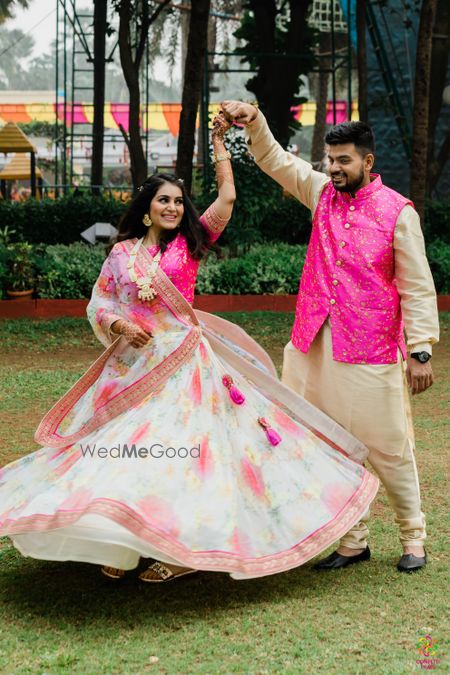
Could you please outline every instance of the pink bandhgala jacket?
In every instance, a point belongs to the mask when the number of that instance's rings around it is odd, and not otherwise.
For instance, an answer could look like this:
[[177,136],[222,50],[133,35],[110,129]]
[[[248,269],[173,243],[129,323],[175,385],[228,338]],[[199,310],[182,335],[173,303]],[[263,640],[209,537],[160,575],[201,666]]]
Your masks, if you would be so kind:
[[400,211],[411,202],[393,190],[383,185],[379,175],[373,175],[373,182],[358,191],[353,199],[350,194],[338,192],[330,181],[325,185],[314,214],[312,232],[301,279],[291,340],[295,347],[306,353],[326,318],[330,317],[333,352],[333,358],[338,361],[359,364],[384,364],[397,362],[399,347],[405,359],[406,354],[399,294],[395,283],[393,242],[395,225]]

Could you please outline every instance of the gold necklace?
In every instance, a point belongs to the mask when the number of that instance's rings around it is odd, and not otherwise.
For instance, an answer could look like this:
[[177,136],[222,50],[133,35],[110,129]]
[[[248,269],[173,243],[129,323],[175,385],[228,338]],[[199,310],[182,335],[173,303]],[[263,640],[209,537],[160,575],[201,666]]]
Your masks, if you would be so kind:
[[151,301],[158,295],[152,284],[162,255],[161,250],[156,254],[151,263],[148,275],[142,277],[138,277],[135,267],[135,262],[138,251],[143,243],[144,237],[143,237],[137,241],[132,250],[127,265],[129,275],[131,280],[136,283],[139,289],[138,293],[138,297],[142,302]]

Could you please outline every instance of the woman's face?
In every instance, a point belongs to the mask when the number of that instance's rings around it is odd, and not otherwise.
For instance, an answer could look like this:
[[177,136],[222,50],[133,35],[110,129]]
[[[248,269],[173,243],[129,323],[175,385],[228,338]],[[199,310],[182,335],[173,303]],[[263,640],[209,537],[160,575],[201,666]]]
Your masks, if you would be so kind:
[[183,216],[184,212],[183,194],[181,188],[171,183],[164,183],[158,190],[155,195],[150,204],[149,215],[154,227],[164,230],[172,230],[179,226]]

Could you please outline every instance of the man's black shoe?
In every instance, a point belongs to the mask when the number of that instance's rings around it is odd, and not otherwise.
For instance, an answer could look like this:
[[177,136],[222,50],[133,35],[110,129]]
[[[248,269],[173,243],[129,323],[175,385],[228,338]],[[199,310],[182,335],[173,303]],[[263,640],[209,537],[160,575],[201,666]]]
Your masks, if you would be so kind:
[[401,572],[411,572],[416,571],[424,567],[427,563],[427,559],[426,552],[424,556],[416,556],[410,553],[411,554],[404,554],[400,559],[397,565],[397,569]]
[[366,547],[366,549],[360,553],[354,556],[345,556],[340,554],[336,551],[314,565],[314,569],[319,571],[343,568],[356,563],[370,559],[371,555],[369,547]]

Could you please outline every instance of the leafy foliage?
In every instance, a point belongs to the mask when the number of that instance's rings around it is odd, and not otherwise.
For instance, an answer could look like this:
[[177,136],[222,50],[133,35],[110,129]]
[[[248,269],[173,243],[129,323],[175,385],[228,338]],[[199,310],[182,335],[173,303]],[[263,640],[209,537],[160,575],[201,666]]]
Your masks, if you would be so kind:
[[427,254],[437,291],[442,294],[450,294],[450,242],[445,242],[441,240],[437,239],[430,244],[427,249]]
[[427,201],[425,212],[425,221],[423,227],[424,235],[426,240],[431,242],[437,239],[439,239],[448,244],[450,244],[450,199],[440,200],[435,199]]
[[[272,242],[252,245],[245,254],[238,257],[224,256],[220,258],[211,255],[200,265],[196,288],[197,294],[297,294],[307,246]],[[67,246],[61,244],[46,246],[41,244],[33,246],[25,243],[5,246],[0,244],[0,292],[12,287],[11,280],[11,261],[19,257],[40,298],[63,298],[72,299],[89,298],[105,257],[105,247],[101,244],[94,246],[78,242]],[[450,293],[450,244],[438,240],[428,245],[428,256],[438,293],[445,294]],[[15,287],[20,290],[23,286],[18,282]],[[30,287],[30,283],[24,283],[23,288]]]
[[317,39],[317,31],[307,25],[307,13],[311,0],[251,0],[247,5],[250,11],[244,13],[240,27],[233,35],[238,39],[244,41],[245,45],[237,50],[256,74],[246,83],[246,88],[254,94],[276,138],[286,147],[290,136],[301,126],[293,118],[290,112],[291,105],[303,103],[306,99],[298,97],[302,77],[310,72],[316,62],[314,52]]
[[92,289],[99,274],[101,266],[105,258],[105,246],[100,244],[93,246],[82,243],[75,243],[68,246],[61,245],[43,246],[38,246],[36,251],[37,279],[37,292],[40,298],[63,298],[78,299],[90,297]]
[[10,244],[6,247],[6,254],[4,258],[6,265],[6,271],[5,278],[7,289],[15,291],[21,291],[34,289],[35,281],[35,272],[36,262],[32,245],[26,242],[18,242],[20,243]]
[[200,266],[196,288],[196,292],[200,294],[289,294],[297,292],[300,277],[306,252],[306,246],[291,246],[279,243],[273,244],[254,245],[244,256],[236,258],[227,258],[216,260],[211,256]]
[[[55,123],[41,120],[32,120],[29,122],[23,123],[17,123],[17,125],[23,132],[26,136],[43,137],[55,138]],[[57,125],[58,132],[58,136],[62,137],[63,124],[59,121]]]
[[[233,254],[247,250],[251,244],[263,241],[263,233],[260,227],[263,221],[270,219],[270,215],[276,211],[282,199],[282,189],[270,178],[256,167],[254,160],[248,151],[244,138],[239,134],[230,133],[227,137],[227,146],[231,152],[233,169],[237,198],[231,222],[221,239],[221,243],[230,246]],[[204,192],[195,199],[196,204],[200,211],[205,209],[216,197],[215,179],[211,175],[211,182]]]
[[80,240],[80,233],[96,222],[110,222],[113,226],[117,224],[126,206],[117,200],[89,195],[71,195],[57,200],[45,199],[41,201],[32,199],[22,202],[11,202],[4,200],[0,200],[0,221],[3,227],[7,226],[15,230],[14,241],[27,241],[31,243],[68,244]]

